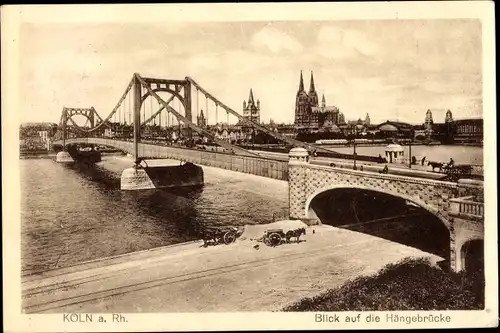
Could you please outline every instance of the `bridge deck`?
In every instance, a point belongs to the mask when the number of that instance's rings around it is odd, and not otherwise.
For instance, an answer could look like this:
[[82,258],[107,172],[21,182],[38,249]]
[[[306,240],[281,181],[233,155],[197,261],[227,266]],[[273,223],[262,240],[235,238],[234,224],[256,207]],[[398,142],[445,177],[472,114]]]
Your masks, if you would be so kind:
[[[139,156],[146,158],[161,158],[181,160],[201,165],[209,166],[257,175],[280,180],[288,180],[288,154],[280,153],[261,151],[254,151],[258,156],[245,156],[212,150],[192,149],[176,146],[160,145],[152,143],[139,143]],[[132,153],[133,147],[133,142],[112,139],[98,138],[81,138],[77,139],[68,139],[66,144],[75,143],[86,143],[114,147],[128,153]],[[399,175],[418,178],[439,180],[446,176],[441,173],[424,171],[405,168],[398,165],[393,165],[389,164],[389,174]],[[323,166],[328,166],[332,163],[335,163],[337,167],[352,169],[353,163],[351,160],[344,160],[333,158],[318,157],[316,158],[311,158],[311,164]],[[375,164],[371,162],[357,162],[358,170],[362,167],[364,171],[374,172],[377,173],[383,169],[386,164]]]

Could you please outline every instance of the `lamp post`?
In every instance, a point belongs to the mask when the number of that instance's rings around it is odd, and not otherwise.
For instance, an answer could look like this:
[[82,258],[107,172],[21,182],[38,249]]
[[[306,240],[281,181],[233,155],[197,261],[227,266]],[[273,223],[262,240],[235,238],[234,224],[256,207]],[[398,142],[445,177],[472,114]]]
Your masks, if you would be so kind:
[[412,144],[411,138],[410,137],[409,146],[409,167],[411,170],[412,166],[412,156],[411,152]]
[[356,145],[357,129],[355,125],[354,127],[354,131],[353,148],[354,152],[353,153],[353,170],[357,170],[356,161]]
[[[254,138],[255,130],[253,126],[253,123],[252,126],[252,150],[254,150]],[[253,109],[250,108],[250,119],[252,123],[253,121]]]

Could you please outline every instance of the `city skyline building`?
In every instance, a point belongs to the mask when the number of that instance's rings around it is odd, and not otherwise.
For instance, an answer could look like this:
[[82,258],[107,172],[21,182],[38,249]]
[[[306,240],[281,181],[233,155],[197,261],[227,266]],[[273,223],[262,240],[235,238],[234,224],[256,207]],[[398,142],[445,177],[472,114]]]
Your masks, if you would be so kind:
[[309,91],[306,93],[304,86],[303,74],[301,70],[300,74],[299,87],[296,95],[295,116],[294,124],[297,131],[302,132],[307,132],[319,130],[320,128],[327,127],[331,129],[335,129],[346,122],[344,116],[337,106],[327,106],[325,96],[323,93],[320,106],[318,102],[318,97],[315,84],[313,70],[311,73]]
[[260,101],[258,98],[256,102],[255,102],[253,93],[253,89],[251,87],[249,94],[248,103],[247,101],[243,101],[243,117],[248,120],[255,122],[260,123]]

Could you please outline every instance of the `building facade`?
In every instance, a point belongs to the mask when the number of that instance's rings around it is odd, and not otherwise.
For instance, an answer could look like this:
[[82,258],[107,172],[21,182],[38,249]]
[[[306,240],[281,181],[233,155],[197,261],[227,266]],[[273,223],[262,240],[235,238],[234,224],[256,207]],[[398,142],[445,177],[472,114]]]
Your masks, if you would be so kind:
[[463,119],[454,121],[454,130],[455,128],[454,137],[454,142],[482,142],[484,133],[483,132],[483,119]]
[[299,88],[296,95],[295,112],[295,129],[299,132],[312,132],[320,130],[321,128],[328,127],[334,129],[339,128],[337,126],[345,123],[344,115],[339,110],[337,106],[327,106],[324,95],[322,96],[321,105],[319,103],[318,96],[315,87],[313,74],[311,71],[311,77],[309,91],[305,91],[302,72],[300,74]]

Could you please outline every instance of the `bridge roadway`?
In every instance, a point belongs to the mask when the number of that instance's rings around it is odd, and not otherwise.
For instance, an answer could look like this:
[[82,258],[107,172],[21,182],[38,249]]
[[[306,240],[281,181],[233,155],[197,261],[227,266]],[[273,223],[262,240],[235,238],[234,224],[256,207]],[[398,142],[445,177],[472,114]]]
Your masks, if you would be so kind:
[[[198,149],[190,149],[177,146],[163,145],[145,142],[139,144],[139,156],[146,158],[161,158],[181,160],[196,164],[215,167],[267,177],[282,180],[288,180],[288,164],[289,158],[287,154],[254,150],[257,156],[243,156],[222,152]],[[129,141],[99,138],[75,138],[66,140],[66,144],[79,143],[86,143],[107,146],[116,148],[128,153],[132,153],[133,149],[133,143]],[[389,164],[389,174],[401,175],[409,177],[414,177],[432,179],[439,179],[443,177],[443,174],[419,170],[415,170]],[[332,162],[338,167],[352,169],[353,165],[353,161],[338,159],[321,157],[317,158],[312,157],[310,163],[318,165],[329,166]],[[384,168],[385,164],[376,164],[368,162],[357,162],[358,170],[374,172],[379,172]],[[62,144],[62,141],[57,141],[53,144]]]
[[[405,257],[430,257],[432,261],[438,261],[438,257],[407,246],[357,232],[326,226],[308,227],[304,242],[270,247],[249,239],[258,238],[266,228],[286,228],[304,226],[301,221],[281,221],[268,225],[246,226],[242,237],[232,244],[203,248],[200,241],[164,247],[102,259],[22,277],[23,312],[28,313],[95,312],[99,313],[120,312],[128,313],[181,312],[275,311],[304,297],[314,296],[360,275],[374,273],[387,264],[395,262]],[[261,244],[258,250],[253,247],[257,244]]]
[[[365,161],[357,161],[356,164],[357,168],[367,171],[376,172],[382,171],[387,164],[389,168],[388,174],[403,175],[431,179],[440,179],[444,177],[443,173],[432,172],[428,170],[428,168],[420,166],[413,166],[411,171],[407,166],[399,164],[393,164],[369,162]],[[344,159],[325,157],[311,157],[310,164],[316,165],[329,166],[333,163],[338,167],[352,169],[354,165],[354,161]],[[271,152],[256,150],[250,150],[266,158],[285,160],[289,160],[288,154],[275,152]]]

